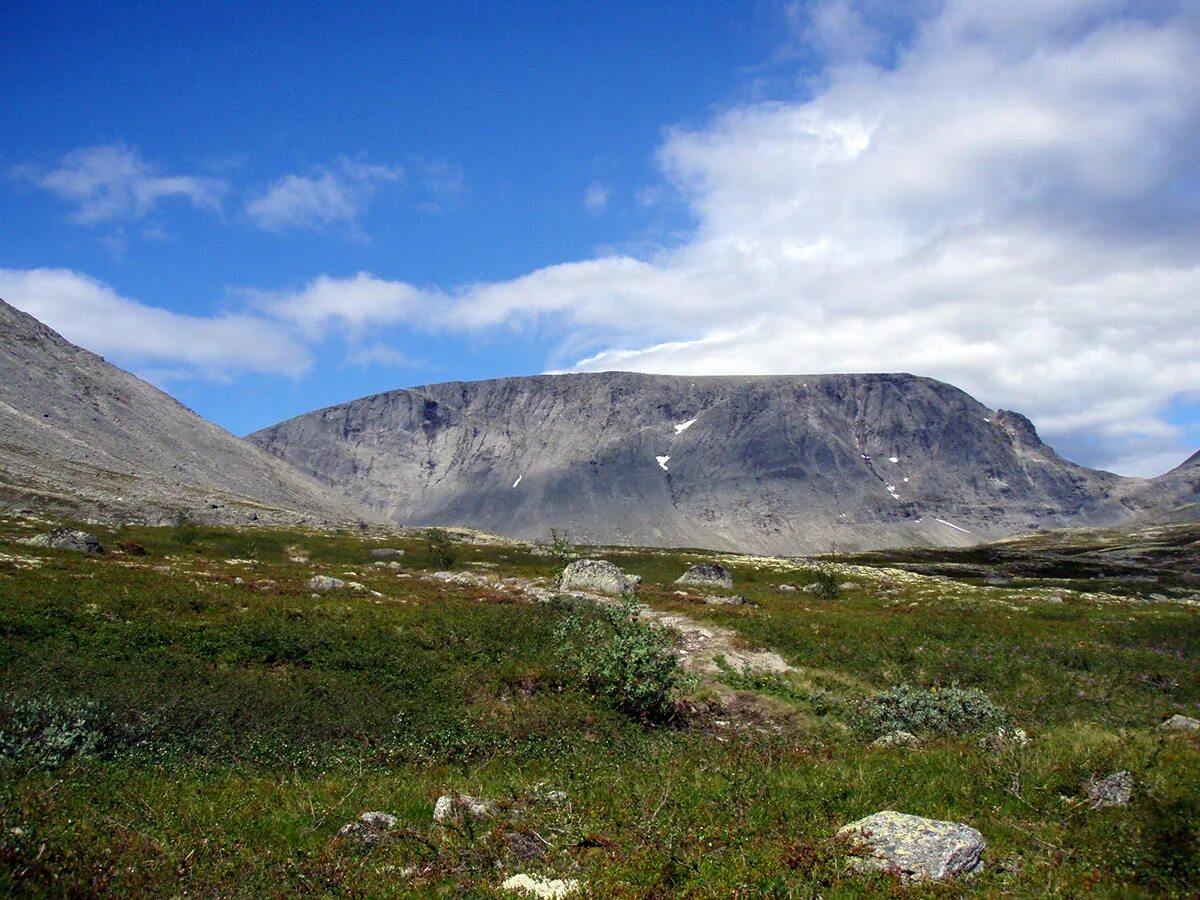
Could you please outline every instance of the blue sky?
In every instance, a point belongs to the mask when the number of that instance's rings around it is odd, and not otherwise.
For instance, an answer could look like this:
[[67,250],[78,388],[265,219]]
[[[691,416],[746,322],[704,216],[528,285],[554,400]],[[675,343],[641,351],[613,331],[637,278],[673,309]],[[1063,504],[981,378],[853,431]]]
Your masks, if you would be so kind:
[[1197,4],[1061,0],[1034,3],[928,2],[446,3],[431,4],[5,4],[0,13],[0,108],[7,136],[0,154],[0,295],[83,345],[146,377],[237,434],[352,396],[427,382],[606,367],[681,373],[913,371],[954,382],[988,404],[1023,410],[1067,456],[1129,473],[1155,475],[1200,447],[1200,176],[1200,87],[1193,76],[1200,40]]

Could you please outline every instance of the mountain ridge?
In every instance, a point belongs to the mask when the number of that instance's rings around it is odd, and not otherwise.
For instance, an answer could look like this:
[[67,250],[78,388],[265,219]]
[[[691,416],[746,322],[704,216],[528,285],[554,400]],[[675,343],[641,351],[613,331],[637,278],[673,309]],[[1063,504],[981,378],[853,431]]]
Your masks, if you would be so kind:
[[1169,500],[1170,491],[1152,481],[1092,470],[1066,461],[1040,440],[1031,422],[1018,412],[989,409],[955,386],[909,373],[765,376],[669,376],[606,372],[447,382],[387,391],[306,413],[249,435],[247,439],[400,524],[460,524],[524,538],[544,537],[552,526],[592,542],[689,546],[777,553],[817,552],[910,544],[957,545],[1051,527],[1117,524],[1150,514]]
[[162,391],[71,342],[34,317],[0,300],[0,447],[0,499],[12,506],[32,505],[44,510],[86,518],[168,522],[184,517],[207,522],[274,521],[353,521],[370,515],[353,502],[203,418]]

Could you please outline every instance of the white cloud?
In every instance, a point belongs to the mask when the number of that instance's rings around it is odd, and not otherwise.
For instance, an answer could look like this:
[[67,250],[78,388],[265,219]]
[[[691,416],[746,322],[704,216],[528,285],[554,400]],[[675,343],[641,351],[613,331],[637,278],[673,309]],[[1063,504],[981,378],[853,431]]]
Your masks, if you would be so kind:
[[298,290],[277,292],[247,292],[248,300],[258,309],[275,318],[292,324],[312,339],[319,338],[334,330],[358,337],[369,327],[418,321],[427,311],[432,296],[408,284],[380,279],[364,272],[348,278],[318,277]]
[[[696,223],[684,242],[636,257],[616,255],[549,266],[510,281],[431,290],[362,273],[349,278],[321,277],[294,291],[253,295],[252,306],[313,341],[339,333],[369,356],[380,329],[399,325],[485,333],[533,323],[561,334],[561,352],[548,363],[559,368],[614,368],[685,374],[910,371],[955,383],[987,403],[1029,413],[1046,437],[1084,461],[1142,475],[1190,452],[1165,414],[1171,400],[1200,384],[1200,82],[1193,74],[1200,53],[1200,15],[1193,4],[1140,6],[1136,16],[1115,0],[1048,0],[997,4],[970,0],[913,4],[923,17],[902,22],[896,6],[873,2],[803,4],[795,28],[826,66],[789,100],[748,103],[721,112],[703,127],[670,130],[657,151],[665,183],[688,204]],[[257,210],[267,223],[353,222],[370,198],[343,195],[350,176],[337,167],[305,177]],[[387,179],[367,174],[368,187]]]
[[28,165],[12,169],[13,176],[53,193],[76,206],[71,220],[84,224],[140,219],[148,215],[165,199],[179,198],[201,208],[217,209],[226,186],[220,179],[192,175],[163,175],[156,166],[146,161],[135,150],[118,143],[77,149],[64,156],[57,167],[49,169]]
[[608,189],[604,185],[594,182],[588,186],[585,192],[584,199],[584,207],[589,213],[597,214],[601,212],[606,208],[609,197]]
[[255,316],[233,314],[210,317],[185,315],[120,296],[112,288],[81,273],[62,269],[0,270],[0,297],[58,331],[68,340],[148,374],[171,378],[198,377],[221,380],[249,372],[301,375],[312,363],[308,350],[276,323]]
[[683,373],[910,371],[952,381],[988,403],[1030,413],[1047,437],[1081,449],[1086,461],[1147,475],[1150,462],[1189,452],[1163,414],[1170,399],[1200,384],[1200,204],[1200,82],[1192,76],[1200,50],[1200,19],[1192,7],[1126,15],[1116,2],[985,3],[951,0],[924,20],[907,23],[908,44],[890,55],[872,43],[862,54],[852,49],[877,34],[870,5],[820,4],[810,8],[828,65],[802,99],[748,104],[726,110],[703,128],[671,130],[659,150],[662,170],[695,214],[696,228],[684,245],[639,258],[610,257],[549,267],[510,282],[470,286],[455,293],[440,320],[474,330],[547,316],[562,326],[565,346],[595,348],[576,367]]
[[400,165],[389,166],[370,164],[342,159],[330,167],[318,167],[308,175],[289,174],[278,179],[246,204],[245,211],[261,229],[275,232],[294,227],[319,228],[333,224],[354,225],[370,205],[380,184],[401,182],[405,172]]

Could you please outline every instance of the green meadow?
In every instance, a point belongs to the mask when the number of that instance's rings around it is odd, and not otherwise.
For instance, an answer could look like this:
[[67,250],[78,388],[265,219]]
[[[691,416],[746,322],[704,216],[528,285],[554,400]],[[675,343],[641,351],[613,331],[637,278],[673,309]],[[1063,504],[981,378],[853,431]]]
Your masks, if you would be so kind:
[[[1023,576],[1004,586],[914,570],[898,557],[779,559],[628,548],[538,547],[459,533],[88,526],[108,552],[85,554],[22,545],[52,523],[0,518],[0,892],[16,896],[509,897],[500,883],[517,873],[576,880],[582,897],[1196,896],[1200,889],[1200,736],[1157,729],[1172,714],[1200,717],[1200,610],[1182,599],[1150,602],[1098,579]],[[610,560],[642,579],[637,602],[733,632],[735,646],[775,650],[793,669],[771,675],[721,663],[713,673],[663,668],[654,643],[674,639],[578,600],[539,599],[520,590],[531,581],[549,588],[567,553]],[[959,883],[909,884],[889,874],[859,875],[849,864],[854,849],[834,838],[840,825],[886,809],[969,824],[987,839],[984,871]],[[709,605],[702,590],[681,591],[674,581],[690,564],[710,558],[728,566],[744,605]],[[1134,777],[1130,804],[1095,810],[1086,795],[1092,781],[1124,769]],[[458,792],[492,802],[491,816],[435,823],[435,799]],[[387,811],[399,822],[374,844],[339,838],[338,831],[366,811]],[[628,702],[632,674],[660,692],[663,707]],[[874,740],[895,725],[915,733],[916,746],[876,746]],[[317,574],[360,585],[316,592],[307,584]],[[994,740],[997,727],[1024,730],[1028,743]],[[380,547],[405,551],[391,566],[369,554]],[[446,568],[472,577],[443,581],[425,576]]]

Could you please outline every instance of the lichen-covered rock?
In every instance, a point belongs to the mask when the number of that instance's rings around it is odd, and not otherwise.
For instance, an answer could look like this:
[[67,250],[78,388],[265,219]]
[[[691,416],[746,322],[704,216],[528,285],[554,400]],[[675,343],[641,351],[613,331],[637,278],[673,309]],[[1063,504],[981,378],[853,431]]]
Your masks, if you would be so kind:
[[455,821],[461,821],[466,815],[475,818],[486,818],[492,816],[495,808],[493,803],[475,798],[467,794],[441,795],[435,803],[433,818],[435,822],[441,823]]
[[573,879],[549,879],[535,875],[519,874],[507,878],[501,885],[502,890],[519,893],[547,900],[558,900],[576,893],[580,890],[580,883]]
[[1092,782],[1088,789],[1088,798],[1092,809],[1100,809],[1110,807],[1127,805],[1132,798],[1133,778],[1130,772],[1126,770],[1122,770],[1106,777]]
[[1163,722],[1157,727],[1161,730],[1170,731],[1195,731],[1200,730],[1200,720],[1178,714],[1175,714]]
[[884,870],[893,872],[908,881],[942,880],[971,875],[983,868],[982,854],[986,843],[980,832],[964,824],[940,821],[887,810],[849,824],[838,830],[838,836],[852,843],[865,854],[854,860],[853,866],[861,871]]
[[716,563],[707,562],[694,565],[676,580],[676,584],[713,587],[720,587],[726,589],[731,589],[733,585],[731,573],[723,566]]
[[559,579],[559,587],[564,590],[584,590],[613,595],[620,595],[635,591],[641,580],[639,576],[628,575],[612,563],[603,560],[581,559],[568,564]]
[[338,831],[338,838],[344,840],[367,845],[371,845],[381,842],[386,836],[387,832],[394,828],[397,823],[396,817],[388,813],[376,811],[363,812],[357,821],[346,824]]

